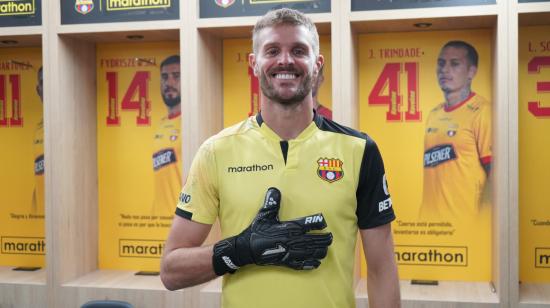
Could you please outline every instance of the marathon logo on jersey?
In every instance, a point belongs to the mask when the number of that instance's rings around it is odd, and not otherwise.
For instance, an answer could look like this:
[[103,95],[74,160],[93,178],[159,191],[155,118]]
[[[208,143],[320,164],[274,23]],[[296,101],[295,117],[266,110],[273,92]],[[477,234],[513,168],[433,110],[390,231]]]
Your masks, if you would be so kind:
[[75,10],[79,13],[85,15],[91,12],[94,8],[94,4],[93,0],[76,0],[75,3]]
[[227,168],[227,172],[230,173],[239,173],[246,172],[244,173],[253,172],[257,172],[274,170],[274,166],[271,164],[263,165],[253,164],[255,165],[243,166],[231,166]]
[[177,158],[174,149],[170,148],[171,149],[164,149],[157,152],[153,154],[153,167],[155,171],[159,170],[159,169],[171,164],[177,162]]
[[35,175],[43,175],[45,167],[44,166],[44,155],[41,155],[35,159],[34,166],[34,171]]
[[330,158],[321,158],[317,160],[318,166],[317,173],[320,178],[327,182],[332,183],[339,180],[343,178],[344,172],[342,167],[344,163],[340,159]]
[[444,145],[439,145],[425,151],[424,156],[424,168],[435,167],[443,163],[453,160],[457,158],[454,148],[451,144],[446,144]]
[[223,8],[226,8],[234,4],[235,2],[235,0],[215,0],[215,3],[219,6]]

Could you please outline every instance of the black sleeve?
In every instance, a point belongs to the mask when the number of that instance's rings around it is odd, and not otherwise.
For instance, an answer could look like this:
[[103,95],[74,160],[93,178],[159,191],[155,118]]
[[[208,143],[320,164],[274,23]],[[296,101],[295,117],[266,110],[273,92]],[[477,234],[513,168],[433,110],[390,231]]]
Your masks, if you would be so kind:
[[358,227],[361,229],[367,229],[376,227],[390,222],[395,219],[391,198],[389,192],[382,158],[376,143],[370,137],[366,136],[366,143],[361,165],[359,177],[359,181],[356,193],[357,205],[356,213],[358,221]]

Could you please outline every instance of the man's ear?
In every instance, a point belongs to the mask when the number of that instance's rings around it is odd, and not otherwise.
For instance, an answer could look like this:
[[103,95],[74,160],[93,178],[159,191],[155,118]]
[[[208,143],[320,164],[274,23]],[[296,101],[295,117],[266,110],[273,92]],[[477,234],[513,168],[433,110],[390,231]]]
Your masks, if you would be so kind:
[[317,56],[316,66],[315,71],[316,69],[316,77],[319,73],[319,72],[324,65],[325,64],[325,60],[323,55],[321,54],[319,54],[318,58]]
[[248,56],[248,63],[250,67],[251,67],[253,71],[255,76],[258,77],[259,75],[259,70],[257,66],[256,58],[254,53],[250,53]]
[[471,82],[475,76],[477,72],[477,67],[473,65],[471,65],[468,70],[468,78]]

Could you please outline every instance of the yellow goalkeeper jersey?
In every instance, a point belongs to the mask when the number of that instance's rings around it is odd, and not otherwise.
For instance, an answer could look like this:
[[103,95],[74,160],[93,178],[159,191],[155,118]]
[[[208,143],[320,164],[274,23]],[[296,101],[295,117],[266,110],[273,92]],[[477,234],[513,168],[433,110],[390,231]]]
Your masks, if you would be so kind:
[[33,141],[34,163],[35,187],[33,192],[32,211],[35,214],[44,214],[44,174],[45,170],[44,161],[44,143],[43,145],[44,134],[43,121],[40,121],[37,126],[34,136]]
[[491,107],[488,101],[473,92],[466,100],[450,108],[446,108],[443,103],[434,108],[430,113],[426,124],[424,160],[423,198],[420,216],[426,219],[453,218],[466,220],[474,218],[479,214],[481,197],[487,178],[483,165],[491,163],[492,153],[491,138],[492,134],[491,117]]
[[179,193],[182,187],[181,172],[181,143],[180,132],[181,128],[180,117],[180,113],[174,116],[163,118],[154,136],[154,151],[152,157],[155,191],[154,189],[153,215],[169,216],[174,214],[174,206],[177,202]]
[[382,158],[374,141],[367,135],[340,125],[316,114],[310,125],[295,139],[284,141],[264,123],[260,114],[224,130],[204,143],[195,156],[188,178],[180,196],[176,214],[200,223],[211,224],[219,217],[223,239],[238,234],[250,224],[260,208],[268,187],[276,187],[283,193],[279,217],[282,221],[322,212],[328,226],[323,232],[330,231],[333,235],[333,242],[319,268],[309,271],[297,271],[285,267],[246,265],[233,274],[224,275],[222,301],[223,308],[253,307],[258,308],[305,307],[330,308],[355,307],[353,271],[358,228],[367,229],[389,223],[395,218],[385,176]]

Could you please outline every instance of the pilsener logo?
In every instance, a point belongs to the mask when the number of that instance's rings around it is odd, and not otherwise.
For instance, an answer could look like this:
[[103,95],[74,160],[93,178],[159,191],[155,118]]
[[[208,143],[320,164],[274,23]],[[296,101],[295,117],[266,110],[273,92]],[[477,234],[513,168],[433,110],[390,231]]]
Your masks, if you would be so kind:
[[442,145],[436,146],[425,151],[424,156],[424,167],[435,167],[443,163],[457,158],[454,148],[451,144]]
[[160,258],[162,255],[164,247],[164,241],[160,240],[152,240],[130,239],[119,239],[119,257],[129,257],[152,258]]
[[457,266],[466,267],[468,264],[467,256],[468,257],[467,247],[463,246],[425,246],[403,245],[395,245],[395,254],[396,260],[399,265],[413,265],[436,266]]
[[274,166],[271,164],[266,165],[262,165],[254,164],[255,165],[246,166],[228,167],[227,170],[228,173],[232,173],[251,172],[256,172],[273,170]]
[[32,255],[45,255],[45,242],[43,237],[1,237],[1,253],[4,254]]
[[0,16],[28,15],[31,15],[35,13],[35,0],[0,0]]
[[167,8],[171,8],[171,0],[107,0],[106,7],[108,11],[115,10],[145,9]]
[[546,247],[542,248],[535,248],[535,267],[538,268],[550,268],[550,247]]

